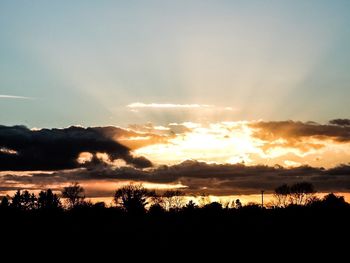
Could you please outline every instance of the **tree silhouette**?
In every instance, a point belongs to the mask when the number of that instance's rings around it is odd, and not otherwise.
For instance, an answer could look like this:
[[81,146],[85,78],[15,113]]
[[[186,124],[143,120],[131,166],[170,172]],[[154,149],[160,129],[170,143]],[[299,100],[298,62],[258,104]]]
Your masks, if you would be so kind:
[[9,199],[7,196],[4,196],[1,201],[0,206],[0,208],[5,209],[9,207],[10,206]]
[[141,185],[135,185],[131,184],[126,186],[125,186],[117,190],[116,191],[114,197],[114,202],[115,202],[117,206],[121,206],[122,207],[130,214],[141,214],[145,212],[145,206],[148,204],[147,199],[155,195],[155,192],[149,190],[145,188],[140,184]]
[[54,195],[51,189],[46,190],[48,191],[42,191],[39,193],[38,200],[38,208],[41,209],[48,210],[57,209],[61,208],[61,204],[60,199],[55,193]]
[[289,186],[287,184],[283,184],[275,189],[274,192],[275,192],[274,195],[273,195],[276,201],[276,206],[279,207],[285,207],[288,205],[290,192],[291,191]]
[[32,210],[36,208],[37,204],[37,200],[36,196],[32,193],[31,195],[29,192],[30,191],[25,190],[21,196],[22,208],[22,209],[27,210]]
[[161,195],[159,195],[155,192],[154,191],[151,197],[150,195],[150,202],[152,205],[150,206],[154,206],[156,205],[162,207],[163,210],[164,208],[164,201]]
[[185,211],[193,211],[198,208],[198,205],[197,204],[192,201],[194,200],[190,200],[186,205],[185,208],[184,206]]
[[162,205],[158,203],[155,203],[151,205],[148,212],[150,213],[148,214],[155,215],[159,215],[164,214],[165,210]]
[[169,191],[165,191],[162,196],[164,207],[167,210],[172,210],[170,209],[177,210],[178,210],[184,206],[184,203],[183,192],[182,192],[178,190],[167,190]]
[[69,186],[63,188],[62,193],[62,197],[65,198],[67,203],[70,208],[73,208],[79,205],[84,202],[85,197],[84,192],[85,192],[84,188],[80,186],[78,182],[74,182],[76,183],[73,183]]
[[94,204],[93,207],[95,208],[102,209],[106,208],[106,203],[104,202],[98,202]]
[[329,208],[343,208],[348,207],[349,204],[346,202],[343,196],[338,196],[332,193],[328,194],[329,195],[324,196],[321,202],[322,206]]
[[275,191],[274,195],[273,195],[275,199],[275,205],[278,207],[286,207],[289,205],[306,205],[311,203],[317,201],[317,197],[316,199],[315,195],[316,192],[312,184],[307,182],[299,182],[289,186],[286,184],[284,184],[276,188]]
[[302,205],[306,204],[311,200],[314,195],[315,191],[313,186],[311,183],[305,182],[300,182],[302,183],[297,183],[292,185],[290,188],[290,195],[291,203],[295,205]]
[[221,211],[222,209],[223,208],[221,203],[217,202],[213,202],[211,203],[210,203],[204,206],[203,209],[205,210],[213,213]]
[[242,208],[242,204],[240,200],[241,199],[236,199],[235,204],[235,208],[238,209]]
[[202,193],[201,195],[200,193],[199,200],[199,206],[202,207],[203,207],[211,202],[210,200],[210,196],[208,194],[204,193]]
[[37,206],[37,199],[35,195],[34,194],[30,194],[29,191],[25,190],[22,194],[20,190],[17,190],[17,191],[13,197],[12,196],[12,201],[11,206],[16,209],[25,210],[32,210],[36,208]]
[[22,200],[21,195],[21,191],[19,190],[18,189],[12,198],[12,201],[11,206],[16,209],[21,209],[22,205],[21,198]]

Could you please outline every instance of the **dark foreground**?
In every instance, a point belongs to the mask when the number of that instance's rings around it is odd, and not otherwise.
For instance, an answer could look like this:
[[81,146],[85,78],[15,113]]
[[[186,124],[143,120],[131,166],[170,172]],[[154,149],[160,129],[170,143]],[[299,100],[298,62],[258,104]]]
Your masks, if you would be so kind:
[[325,254],[338,256],[346,252],[349,246],[350,228],[350,207],[292,207],[276,209],[262,209],[256,206],[237,209],[223,209],[213,207],[209,209],[193,209],[169,212],[155,211],[141,215],[130,215],[117,208],[89,207],[76,208],[69,211],[58,210],[52,211],[21,211],[8,209],[0,212],[1,240],[2,244],[0,249],[1,253],[14,248],[20,251],[29,247],[35,247],[35,251],[52,251],[58,255],[63,251],[68,250],[85,256],[91,253],[111,253],[122,254],[128,251],[134,251],[133,257],[148,254],[167,253],[171,255],[191,254],[201,256],[208,254],[221,255],[246,253],[243,251],[250,251],[245,257],[255,257],[257,252],[269,257],[281,253],[289,257],[300,255],[306,252],[315,257]]

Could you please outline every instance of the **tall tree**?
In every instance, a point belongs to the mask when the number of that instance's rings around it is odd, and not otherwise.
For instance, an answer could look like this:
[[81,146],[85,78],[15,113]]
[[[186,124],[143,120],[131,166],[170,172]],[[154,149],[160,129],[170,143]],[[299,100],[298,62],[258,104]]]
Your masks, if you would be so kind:
[[22,207],[22,197],[20,189],[19,191],[18,189],[12,198],[11,206],[16,209],[21,209]]

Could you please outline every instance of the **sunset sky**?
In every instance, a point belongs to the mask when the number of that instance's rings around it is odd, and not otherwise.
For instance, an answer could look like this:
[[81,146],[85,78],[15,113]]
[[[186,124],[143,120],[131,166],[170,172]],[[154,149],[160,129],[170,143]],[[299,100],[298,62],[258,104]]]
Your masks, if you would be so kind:
[[269,193],[279,184],[310,180],[322,192],[350,192],[350,1],[192,1],[0,1],[0,196],[20,188],[35,190],[50,187],[57,190],[71,181],[79,181],[86,186],[90,197],[108,197],[117,186],[127,182],[141,182],[152,188],[182,188],[190,194],[205,192],[215,195],[254,194],[265,188]]

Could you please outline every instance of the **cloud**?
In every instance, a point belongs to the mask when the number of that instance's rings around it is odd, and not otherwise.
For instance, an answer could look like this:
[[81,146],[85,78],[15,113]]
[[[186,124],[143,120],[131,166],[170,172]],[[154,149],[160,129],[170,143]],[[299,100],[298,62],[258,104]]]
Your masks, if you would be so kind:
[[237,109],[226,105],[198,104],[161,103],[153,102],[155,103],[134,102],[125,106],[126,111],[130,113],[135,121],[139,123],[146,120],[154,123],[163,124],[163,125],[172,122],[181,123],[191,121],[191,122],[206,123],[232,120],[232,115],[236,115],[239,111]]
[[[347,163],[349,159],[349,127],[341,123],[320,124],[311,122],[280,121],[282,122],[236,122],[209,124],[205,126],[194,123],[173,123],[163,126],[157,126],[150,123],[142,125],[131,125],[126,129],[112,126],[104,127],[72,127],[61,129],[39,129],[31,130],[23,126],[0,126],[0,186],[3,191],[20,188],[39,189],[49,187],[58,189],[69,182],[78,181],[89,187],[89,196],[100,195],[110,196],[118,183],[137,182],[156,184],[184,185],[188,194],[204,192],[215,195],[244,194],[254,194],[263,189],[270,193],[277,186],[284,183],[292,183],[300,181],[308,181],[314,184],[317,190],[325,192],[350,192],[350,164],[339,165],[339,163]],[[189,154],[194,149],[195,156],[205,156],[209,159],[191,157],[197,160],[217,161],[218,163],[190,160],[170,165],[151,166],[152,155],[136,150],[140,157],[135,157],[129,149],[139,149],[152,144],[165,146],[154,150],[157,155],[164,156],[168,153],[167,160],[174,160],[178,156],[190,158]],[[245,152],[251,161],[250,165],[225,163],[228,157],[242,156]],[[271,164],[286,164],[286,167]],[[101,189],[102,184],[110,188]],[[86,161],[77,162],[80,157]],[[276,147],[276,152],[268,149]],[[299,150],[308,154],[299,154]],[[322,165],[329,168],[318,168]],[[267,165],[257,165],[262,162]],[[297,147],[298,152],[292,150]],[[51,173],[39,171],[51,171]]]
[[[132,112],[137,113],[141,111],[145,114],[155,114],[159,113],[166,114],[184,115],[188,114],[192,114],[192,117],[194,117],[193,115],[206,113],[204,114],[209,115],[222,114],[226,115],[236,110],[232,107],[222,106],[218,106],[206,104],[186,104],[164,103],[149,103],[136,102],[128,104],[126,107]],[[172,120],[177,120],[177,118],[173,118]]]
[[343,126],[350,126],[350,119],[332,119],[334,120],[330,120],[329,123],[334,125]]
[[[146,157],[158,164],[174,164],[189,159],[220,163],[238,163],[243,162],[247,164],[275,164],[286,165],[285,160],[296,162],[304,165],[332,167],[340,163],[347,163],[350,159],[350,141],[346,140],[348,128],[334,125],[324,125],[309,122],[305,123],[288,121],[282,122],[231,121],[231,122],[202,123],[184,122],[179,124],[173,123],[160,127],[150,124],[129,126],[135,130],[151,134],[162,134],[162,139],[155,143],[151,143],[135,149],[135,153]],[[300,133],[304,126],[312,127],[313,131]],[[330,131],[325,130],[324,126],[326,126]]]
[[61,129],[51,129],[31,130],[24,126],[0,126],[0,162],[0,170],[49,170],[70,169],[82,166],[77,161],[80,153],[84,152],[88,152],[95,155],[98,153],[106,153],[111,160],[122,159],[127,163],[136,167],[148,167],[152,165],[150,161],[143,157],[134,157],[130,152],[129,148],[117,142],[113,137],[119,134],[126,134],[129,132],[119,128],[111,127],[98,127],[92,128],[72,127]]
[[106,136],[113,139],[118,142],[127,147],[133,150],[154,144],[167,142],[168,138],[173,135],[170,129],[167,129],[167,127],[157,126],[152,125],[154,124],[148,123],[149,124],[139,125],[137,124],[131,125],[126,129],[118,127],[111,126],[103,127],[96,127],[94,128]]
[[127,107],[133,109],[144,108],[163,109],[191,109],[196,108],[194,109],[203,108],[211,108],[215,107],[213,105],[199,104],[181,104],[161,103],[149,103],[149,104],[138,102],[137,102],[127,105]]
[[0,99],[18,99],[31,100],[35,98],[32,97],[19,96],[9,95],[1,95],[0,93]]
[[268,141],[272,141],[280,139],[293,140],[300,140],[304,138],[308,138],[312,137],[320,140],[325,139],[329,139],[338,142],[350,142],[350,126],[343,124],[346,124],[348,120],[338,120],[340,119],[331,121],[331,123],[337,125],[324,124],[320,124],[312,122],[283,121],[262,122],[256,122],[249,125],[251,128],[255,129],[254,136],[260,139]]
[[[99,196],[103,195],[108,196],[112,194],[113,189],[113,185],[123,182],[138,182],[158,184],[185,185],[186,187],[184,191],[188,194],[199,194],[204,192],[212,195],[253,194],[259,193],[263,189],[268,193],[273,192],[273,189],[280,185],[285,183],[290,184],[301,181],[312,183],[319,192],[350,192],[350,165],[341,165],[334,168],[327,169],[307,166],[285,168],[280,166],[268,166],[262,165],[248,166],[241,164],[210,164],[203,162],[189,160],[179,164],[170,166],[162,166],[146,170],[129,167],[121,167],[116,169],[108,166],[96,166],[91,169],[83,168],[67,171],[58,171],[54,173],[37,173],[26,176],[13,174],[10,173],[0,176],[0,184],[3,188],[14,189],[17,187],[36,189],[35,188],[41,189],[44,185],[58,186],[73,181],[78,181],[89,186],[90,191],[89,195],[94,196],[98,193]],[[93,185],[97,185],[101,184],[109,184],[112,189],[106,189],[104,194],[100,187],[96,187],[96,193]]]

